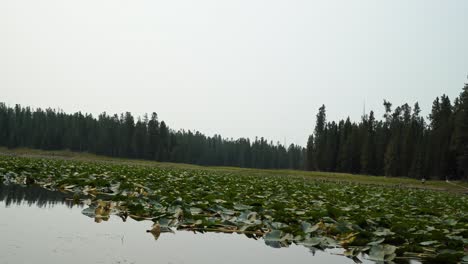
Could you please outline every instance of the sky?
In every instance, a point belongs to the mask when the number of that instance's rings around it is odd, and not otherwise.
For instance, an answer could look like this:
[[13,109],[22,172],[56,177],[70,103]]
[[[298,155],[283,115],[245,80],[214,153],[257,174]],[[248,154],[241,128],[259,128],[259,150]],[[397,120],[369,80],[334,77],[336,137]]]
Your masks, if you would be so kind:
[[308,137],[313,131],[318,108],[325,103],[328,121],[350,118],[358,122],[364,110],[374,110],[378,118],[383,115],[383,98],[396,105],[420,103],[425,117],[429,113],[433,100],[444,93],[453,100],[460,93],[468,74],[468,1],[460,0],[330,0],[322,1],[304,0],[238,0],[234,1],[202,0],[192,1],[124,0],[85,0],[75,1],[53,0],[1,0],[0,5],[0,102],[43,108],[50,107],[70,112],[80,111],[96,115],[104,111],[111,114],[129,111],[136,116],[154,112],[173,129],[197,130],[209,135],[218,134],[231,138],[262,136],[269,140],[305,145]]

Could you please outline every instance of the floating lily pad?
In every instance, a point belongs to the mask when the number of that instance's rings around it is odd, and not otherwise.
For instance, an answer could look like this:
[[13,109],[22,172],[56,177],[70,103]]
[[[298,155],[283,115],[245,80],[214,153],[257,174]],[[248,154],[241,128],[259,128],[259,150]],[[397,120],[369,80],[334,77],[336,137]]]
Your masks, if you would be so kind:
[[[368,254],[374,261],[391,261],[396,253],[400,257],[413,256],[420,258],[435,258],[442,263],[448,263],[453,259],[459,262],[464,256],[467,243],[468,216],[468,196],[450,194],[425,190],[369,186],[353,183],[336,183],[331,181],[307,179],[294,176],[265,176],[259,171],[251,175],[241,171],[210,168],[196,168],[144,166],[102,162],[81,162],[70,160],[6,157],[0,156],[0,181],[10,184],[24,184],[28,178],[44,188],[72,193],[77,197],[85,197],[91,200],[88,208],[83,209],[83,214],[94,218],[98,215],[105,217],[120,213],[123,219],[127,215],[137,220],[152,219],[162,227],[194,230],[198,231],[237,232],[257,239],[263,236],[268,245],[276,247],[285,247],[294,242],[314,250],[340,246],[348,248],[348,256],[355,257],[360,252]],[[113,201],[119,204],[110,210],[96,211],[98,198],[104,202]]]

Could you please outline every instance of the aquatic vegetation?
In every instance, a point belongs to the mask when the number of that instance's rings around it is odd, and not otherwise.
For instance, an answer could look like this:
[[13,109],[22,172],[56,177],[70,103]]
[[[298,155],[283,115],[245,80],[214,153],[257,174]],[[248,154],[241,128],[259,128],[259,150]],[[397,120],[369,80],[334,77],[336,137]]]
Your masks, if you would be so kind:
[[92,198],[83,214],[104,220],[111,214],[120,215],[123,219],[129,216],[136,219],[152,219],[155,224],[150,231],[157,238],[160,232],[181,229],[204,232],[209,231],[244,234],[256,238],[262,237],[267,245],[274,247],[286,247],[292,243],[315,249],[343,247],[347,257],[355,259],[364,253],[368,259],[379,262],[391,262],[399,259],[416,258],[431,262],[448,263],[466,262],[468,245],[468,196],[427,190],[389,187],[351,183],[342,183],[314,180],[306,178],[265,175],[246,176],[235,172],[180,168],[166,168],[99,162],[89,162],[66,160],[25,158],[0,156],[0,178],[6,184],[37,184],[48,189],[69,192],[76,196]]

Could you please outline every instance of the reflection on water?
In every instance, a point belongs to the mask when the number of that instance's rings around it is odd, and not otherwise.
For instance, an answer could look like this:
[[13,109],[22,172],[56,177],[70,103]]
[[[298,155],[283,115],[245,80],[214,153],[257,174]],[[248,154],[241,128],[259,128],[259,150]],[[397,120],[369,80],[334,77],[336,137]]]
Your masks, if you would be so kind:
[[[0,264],[13,263],[136,263],[169,263],[173,264],[184,263],[270,263],[355,263],[346,257],[330,254],[339,251],[317,252],[301,246],[292,245],[288,248],[276,249],[265,245],[264,241],[251,239],[239,234],[199,233],[184,231],[171,232],[145,232],[156,228],[151,221],[136,221],[130,218],[125,223],[117,216],[111,215],[107,221],[96,224],[94,220],[82,214],[83,207],[74,205],[68,200],[69,196],[63,193],[50,191],[36,187],[0,186]],[[364,259],[363,263],[372,263]]]
[[17,205],[26,204],[30,206],[34,205],[41,208],[46,207],[53,206],[57,204],[66,205],[64,206],[72,207],[73,203],[69,194],[47,190],[38,186],[29,186],[27,187],[19,185],[4,185],[0,183],[0,201],[3,201],[6,206],[8,207],[15,203]]

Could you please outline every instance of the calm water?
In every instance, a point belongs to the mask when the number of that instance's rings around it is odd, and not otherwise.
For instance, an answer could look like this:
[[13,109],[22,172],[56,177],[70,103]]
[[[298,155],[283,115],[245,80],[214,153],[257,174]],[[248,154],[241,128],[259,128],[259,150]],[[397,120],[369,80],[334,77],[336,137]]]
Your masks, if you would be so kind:
[[[308,248],[293,245],[288,248],[277,249],[266,246],[263,240],[254,240],[238,234],[222,234],[214,233],[196,234],[186,231],[172,233],[162,233],[158,240],[146,232],[152,225],[151,221],[135,221],[129,218],[125,223],[118,216],[111,217],[108,222],[95,223],[93,219],[81,214],[82,207],[64,202],[65,195],[58,192],[51,192],[40,188],[6,187],[0,185],[0,263],[81,263],[165,263],[169,264],[190,263],[199,264],[218,263],[266,263],[270,264],[297,263],[354,263],[351,259],[325,252],[317,251],[314,256]],[[363,263],[373,263],[364,260]]]

